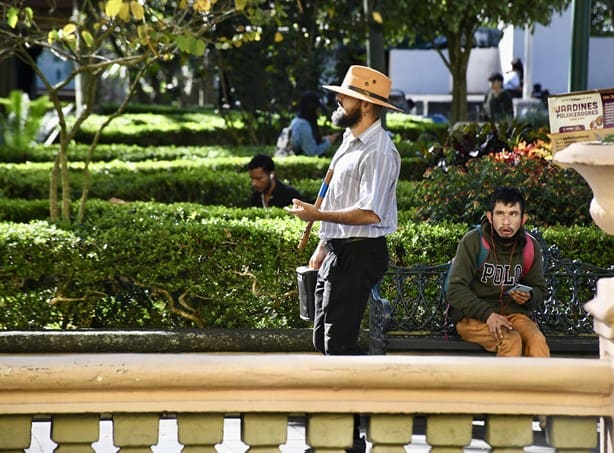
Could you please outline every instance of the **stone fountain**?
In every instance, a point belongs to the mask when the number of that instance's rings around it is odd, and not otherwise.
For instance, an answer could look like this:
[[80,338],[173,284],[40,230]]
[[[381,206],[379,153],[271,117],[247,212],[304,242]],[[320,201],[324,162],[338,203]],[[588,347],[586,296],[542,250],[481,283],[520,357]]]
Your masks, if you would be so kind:
[[[586,180],[593,192],[593,198],[590,207],[590,213],[597,226],[610,235],[614,235],[614,143],[590,142],[579,142],[570,145],[554,155],[553,161],[558,165],[567,168],[573,168]],[[593,316],[595,332],[600,336],[600,357],[612,361],[614,356],[614,278],[602,278],[597,283],[597,289],[595,298],[585,304],[584,308]],[[602,423],[600,451],[611,453],[614,448],[612,419],[603,418]]]
[[[590,207],[590,213],[597,226],[607,233],[614,236],[614,143],[590,142],[578,142],[570,145],[554,155],[553,161],[558,165],[567,168],[573,168],[586,180],[593,192],[593,197]],[[585,305],[585,309],[595,318],[595,330],[600,336],[600,346],[601,356],[612,357],[614,353],[612,346],[614,337],[614,287],[614,278],[601,278],[597,284],[597,296]]]

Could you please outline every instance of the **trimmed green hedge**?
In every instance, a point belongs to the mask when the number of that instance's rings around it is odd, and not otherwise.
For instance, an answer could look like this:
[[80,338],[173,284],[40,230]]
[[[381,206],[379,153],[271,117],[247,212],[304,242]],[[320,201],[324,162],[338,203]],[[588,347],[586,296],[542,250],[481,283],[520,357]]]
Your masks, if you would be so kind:
[[[446,172],[439,168],[432,169],[424,179],[401,179],[398,184],[397,197],[399,210],[415,212],[415,218],[434,223],[449,221],[468,224],[477,223],[483,212],[487,195],[498,185],[506,184],[518,187],[524,192],[532,222],[540,226],[561,224],[566,225],[590,225],[589,204],[592,194],[586,182],[573,170],[563,169],[542,160],[530,159],[523,160],[515,167],[488,157],[484,157],[467,163],[467,168],[450,167]],[[89,198],[107,200],[114,197],[130,201],[154,201],[166,203],[186,202],[247,208],[251,195],[248,176],[245,167],[249,159],[245,157],[219,157],[162,161],[125,162],[117,161],[92,163]],[[0,198],[31,200],[49,198],[49,178],[52,162],[20,164],[0,164]],[[328,158],[293,157],[279,160],[277,174],[280,179],[296,187],[307,201],[314,201],[321,183],[321,179],[329,164]],[[83,163],[71,163],[70,179],[72,199],[77,200],[81,194]],[[402,167],[406,178],[412,172],[420,172],[423,168],[416,159],[413,166],[408,158],[404,158]],[[22,220],[41,217],[37,215],[30,217],[25,213],[20,214],[11,208],[12,215],[0,218]]]
[[[63,229],[43,221],[28,224],[0,222],[0,328],[8,330],[55,328],[175,328],[201,326],[222,327],[303,327],[307,325],[298,317],[295,268],[306,263],[317,241],[317,227],[305,251],[299,253],[296,249],[304,224],[280,209],[236,209],[185,204],[161,205],[154,203],[134,203],[119,205],[92,200],[86,224]],[[425,223],[409,223],[402,214],[399,231],[390,237],[389,246],[393,262],[404,265],[446,262],[454,253],[458,241],[466,230],[467,226],[454,224],[432,226]],[[562,256],[577,258],[599,266],[608,266],[614,263],[614,238],[593,227],[556,228],[543,230],[545,241],[559,246]]]
[[[238,114],[233,116],[233,127],[228,127],[222,116],[213,111],[175,112],[158,111],[154,112],[143,112],[125,113],[112,121],[102,133],[100,143],[112,143],[144,146],[167,145],[196,146],[244,143],[247,134]],[[448,125],[435,123],[429,119],[418,116],[394,113],[387,113],[386,118],[386,127],[393,134],[404,140],[414,141],[426,137],[434,137],[447,129]],[[85,121],[76,137],[77,142],[90,143],[99,127],[106,119],[105,115],[93,114]],[[274,120],[272,124],[258,124],[257,127],[263,129],[257,136],[276,138],[283,126]],[[261,143],[270,146],[275,143]]]
[[301,324],[296,305],[295,282],[291,270],[308,258],[295,251],[302,224],[289,218],[280,222],[278,210],[259,210],[255,216],[226,218],[217,211],[214,216],[201,207],[152,210],[138,205],[104,206],[95,203],[87,224],[66,231],[43,222],[28,224],[0,223],[0,241],[2,277],[0,281],[0,326],[4,329],[77,328],[165,328],[192,326],[227,327],[282,327]]
[[[236,130],[227,127],[222,117],[212,112],[180,112],[178,113],[137,113],[125,114],[113,120],[102,133],[99,143],[107,143],[124,144],[145,146],[164,145],[172,145],[181,146],[233,144],[238,143],[237,137],[246,135],[240,125]],[[78,143],[91,143],[95,134],[107,117],[103,115],[92,114],[82,125],[75,138]]]
[[[149,146],[143,147],[136,145],[119,143],[121,144],[98,144],[90,159],[94,162],[107,162],[115,160],[127,162],[157,161],[183,159],[212,159],[222,157],[250,157],[259,153],[272,154],[273,146],[240,146],[232,145],[190,146]],[[24,150],[16,150],[7,148],[0,145],[0,161],[8,163],[41,162],[52,162],[58,152],[58,145],[36,145]],[[69,147],[68,152],[69,160],[73,162],[85,161],[87,157],[88,145],[79,143],[72,143]]]
[[7,221],[21,223],[27,223],[33,220],[41,220],[48,219],[50,211],[48,199],[36,199],[32,200],[0,198],[0,221]]
[[[208,159],[139,162],[135,163],[115,161],[90,165],[90,198],[108,199],[114,197],[132,201],[155,201],[168,203],[181,202],[193,202],[202,204],[247,207],[251,196],[248,174],[245,169],[248,158],[218,158]],[[49,197],[49,179],[52,163],[29,163],[25,164],[0,164],[0,196],[5,198],[32,199],[43,199]],[[314,201],[321,183],[321,179],[328,167],[328,160],[303,157],[292,157],[280,164],[277,173],[282,180],[296,187],[306,200]],[[414,206],[412,197],[414,185],[413,181],[399,181],[399,209],[410,209]],[[79,198],[82,190],[82,163],[72,163],[70,175],[71,192],[73,199]]]

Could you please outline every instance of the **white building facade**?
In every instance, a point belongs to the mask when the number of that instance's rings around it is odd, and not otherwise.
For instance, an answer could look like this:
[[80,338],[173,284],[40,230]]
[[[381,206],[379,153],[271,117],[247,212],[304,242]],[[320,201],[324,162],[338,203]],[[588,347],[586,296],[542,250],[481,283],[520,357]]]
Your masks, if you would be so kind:
[[[568,93],[571,57],[572,9],[570,8],[562,14],[554,16],[550,24],[546,27],[540,25],[536,26],[532,38],[525,42],[525,30],[520,28],[506,27],[498,47],[472,49],[467,76],[468,95],[484,94],[488,89],[488,75],[495,71],[503,73],[510,69],[510,63],[513,57],[519,57],[525,65],[525,78],[530,84],[539,83],[552,94]],[[389,56],[389,73],[394,87],[403,90],[408,96],[419,98],[429,95],[451,95],[451,77],[441,58],[435,50],[406,49],[391,49]],[[589,43],[589,55],[587,89],[614,88],[614,38],[591,37]]]

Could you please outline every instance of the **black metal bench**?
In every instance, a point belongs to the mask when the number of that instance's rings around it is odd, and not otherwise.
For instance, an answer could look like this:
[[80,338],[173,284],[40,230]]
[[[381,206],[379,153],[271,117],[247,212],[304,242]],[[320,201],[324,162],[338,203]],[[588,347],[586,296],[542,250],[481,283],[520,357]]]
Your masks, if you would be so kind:
[[[443,286],[449,267],[449,263],[435,265],[391,266],[382,280],[373,291],[369,306],[369,354],[385,354],[389,352],[489,354],[478,345],[463,341],[457,335],[454,327],[447,318]],[[592,319],[582,306],[594,297],[597,279],[614,276],[614,267],[602,268],[576,260],[562,258],[556,246],[547,247],[539,231],[532,231],[542,245],[544,270],[547,292],[544,304],[536,310],[536,320],[547,338],[553,355],[586,356],[599,356],[598,337],[594,334]]]

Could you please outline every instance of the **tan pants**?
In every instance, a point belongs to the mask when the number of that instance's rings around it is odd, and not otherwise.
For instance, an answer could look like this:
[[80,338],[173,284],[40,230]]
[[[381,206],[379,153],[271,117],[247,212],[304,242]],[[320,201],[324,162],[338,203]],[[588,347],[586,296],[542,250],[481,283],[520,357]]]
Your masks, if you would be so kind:
[[500,340],[495,339],[491,333],[486,323],[472,318],[465,318],[458,322],[456,326],[457,331],[461,337],[466,341],[476,343],[480,345],[489,352],[496,352],[496,356],[507,357],[516,357],[520,356],[537,357],[550,357],[550,351],[545,337],[536,324],[528,316],[521,314],[512,314],[507,316],[513,326],[513,330],[504,330],[503,338]]

